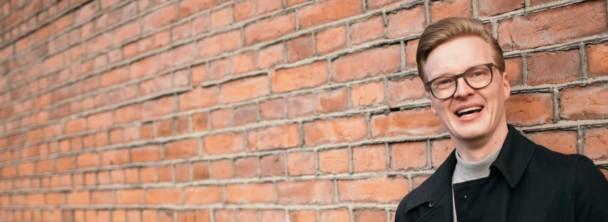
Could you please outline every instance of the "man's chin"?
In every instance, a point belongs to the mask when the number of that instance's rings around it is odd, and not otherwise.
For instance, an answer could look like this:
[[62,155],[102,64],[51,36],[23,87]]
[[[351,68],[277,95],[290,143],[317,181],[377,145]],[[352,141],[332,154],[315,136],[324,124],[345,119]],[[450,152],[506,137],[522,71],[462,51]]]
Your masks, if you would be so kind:
[[480,138],[482,138],[487,135],[487,128],[482,126],[474,125],[467,125],[469,124],[462,126],[461,125],[457,125],[453,126],[453,128],[450,133],[452,137],[454,137],[460,140],[468,141],[472,140],[476,140]]

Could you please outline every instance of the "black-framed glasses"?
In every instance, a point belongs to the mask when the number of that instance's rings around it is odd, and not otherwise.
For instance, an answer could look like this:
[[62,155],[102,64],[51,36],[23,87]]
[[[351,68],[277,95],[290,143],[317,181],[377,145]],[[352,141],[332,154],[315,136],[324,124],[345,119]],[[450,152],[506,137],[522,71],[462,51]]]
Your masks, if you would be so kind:
[[455,93],[458,86],[458,79],[463,78],[468,86],[476,90],[482,89],[488,86],[492,82],[493,76],[493,69],[492,69],[495,65],[491,63],[473,66],[469,68],[464,72],[460,74],[455,75],[443,76],[436,78],[425,83],[425,88],[436,98],[441,100],[445,100],[453,97]]

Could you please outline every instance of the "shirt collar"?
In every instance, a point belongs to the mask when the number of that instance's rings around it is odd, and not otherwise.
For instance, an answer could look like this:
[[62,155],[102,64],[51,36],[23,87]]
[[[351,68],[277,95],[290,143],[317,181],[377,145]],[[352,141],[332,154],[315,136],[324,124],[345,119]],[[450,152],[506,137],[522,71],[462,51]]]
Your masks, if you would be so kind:
[[[508,134],[504,141],[497,159],[492,163],[491,167],[495,167],[503,176],[512,189],[514,188],[519,182],[533,155],[536,145],[524,136],[516,129],[512,126],[508,124]],[[409,202],[405,207],[410,208],[426,202],[435,203],[439,203],[448,194],[451,189],[451,182],[454,169],[457,162],[454,151],[448,157],[439,167],[434,174],[425,181],[422,185],[418,187],[419,191],[410,193]]]

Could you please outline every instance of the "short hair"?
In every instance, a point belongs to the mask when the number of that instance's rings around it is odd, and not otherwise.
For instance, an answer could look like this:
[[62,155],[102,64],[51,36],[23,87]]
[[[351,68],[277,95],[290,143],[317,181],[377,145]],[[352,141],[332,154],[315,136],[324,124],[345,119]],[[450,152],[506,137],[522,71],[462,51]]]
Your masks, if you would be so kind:
[[428,57],[433,50],[442,44],[458,37],[467,36],[476,36],[481,38],[491,46],[494,50],[494,58],[497,68],[503,73],[505,69],[505,66],[502,49],[495,38],[490,33],[479,20],[470,18],[456,17],[451,17],[440,20],[426,27],[420,38],[416,54],[416,59],[419,77],[425,82],[428,80],[426,80],[423,67]]

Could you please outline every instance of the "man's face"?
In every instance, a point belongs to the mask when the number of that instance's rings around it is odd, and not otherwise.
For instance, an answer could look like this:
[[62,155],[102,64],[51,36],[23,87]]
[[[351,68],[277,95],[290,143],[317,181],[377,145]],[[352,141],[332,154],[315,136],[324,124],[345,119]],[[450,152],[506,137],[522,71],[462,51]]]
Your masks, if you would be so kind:
[[[458,78],[454,95],[450,98],[443,100],[437,99],[427,91],[427,96],[431,101],[432,109],[453,137],[462,140],[474,140],[490,135],[501,124],[506,124],[505,111],[505,102],[510,94],[510,86],[505,72],[502,76],[498,69],[494,67],[491,82],[487,87],[477,90],[470,87],[463,78]],[[481,38],[474,36],[465,36],[456,38],[438,46],[429,55],[424,66],[426,78],[429,81],[439,77],[455,75],[482,64],[495,63],[493,57],[493,48]]]

